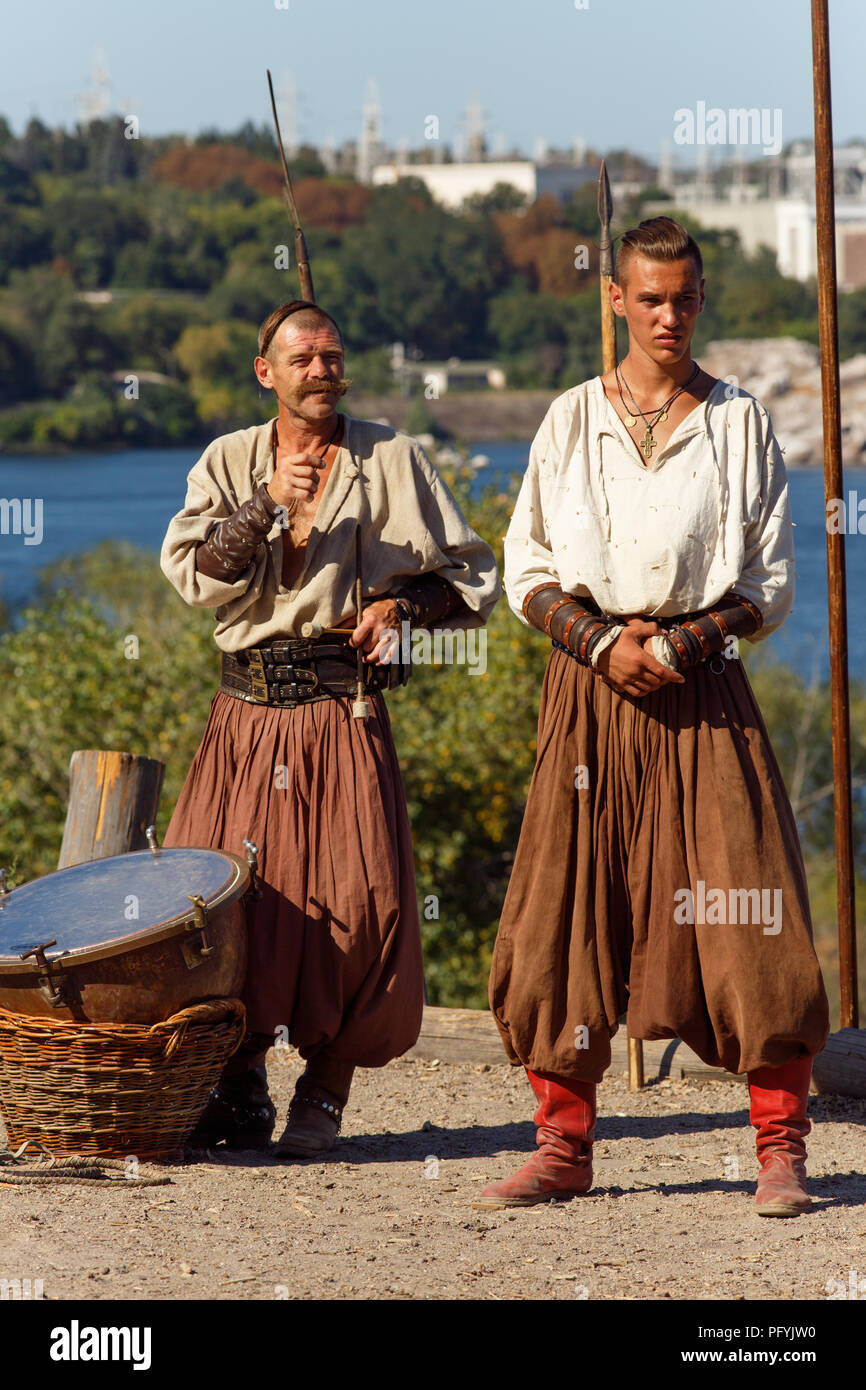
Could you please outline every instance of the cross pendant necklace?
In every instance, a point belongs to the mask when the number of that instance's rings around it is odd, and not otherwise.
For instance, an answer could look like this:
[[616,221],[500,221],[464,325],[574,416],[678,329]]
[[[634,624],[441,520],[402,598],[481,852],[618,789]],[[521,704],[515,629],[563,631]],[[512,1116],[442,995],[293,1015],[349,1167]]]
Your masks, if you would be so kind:
[[[625,416],[625,424],[630,428],[637,424],[637,415],[643,419],[647,428],[640,446],[648,463],[657,444],[652,433],[654,427],[668,419],[668,412],[672,404],[692,383],[700,371],[699,364],[694,364],[693,370],[687,381],[676,390],[671,397],[653,412],[654,418],[650,419],[648,415],[640,410],[619,366],[616,366],[616,380],[623,409],[627,412]],[[628,410],[620,383],[621,377],[637,414]]]

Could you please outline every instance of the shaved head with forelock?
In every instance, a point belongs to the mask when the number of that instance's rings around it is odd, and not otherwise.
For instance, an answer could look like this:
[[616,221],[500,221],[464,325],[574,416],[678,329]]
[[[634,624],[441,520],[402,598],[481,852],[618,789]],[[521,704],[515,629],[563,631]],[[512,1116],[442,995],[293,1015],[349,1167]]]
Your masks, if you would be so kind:
[[289,319],[291,328],[307,331],[315,331],[324,327],[330,327],[335,331],[342,347],[343,341],[339,327],[333,318],[317,305],[305,300],[294,300],[281,305],[268,316],[262,324],[259,333],[258,342],[259,356],[271,357],[270,349],[280,327]]

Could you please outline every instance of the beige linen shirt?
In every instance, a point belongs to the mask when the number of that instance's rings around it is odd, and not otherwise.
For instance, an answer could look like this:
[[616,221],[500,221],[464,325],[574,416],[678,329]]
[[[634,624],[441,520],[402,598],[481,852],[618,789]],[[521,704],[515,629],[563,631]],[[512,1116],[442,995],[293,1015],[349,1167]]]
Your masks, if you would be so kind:
[[758,606],[765,620],[755,638],[763,638],[782,624],[792,609],[794,590],[794,554],[785,465],[766,410],[747,393],[717,382],[705,401],[682,421],[648,467],[606,396],[600,378],[594,378],[560,395],[551,405],[533,443],[526,472],[505,541],[504,585],[511,609],[524,624],[522,605],[526,594],[538,584],[555,579],[565,592],[592,597],[609,618],[637,613],[664,618],[709,607],[732,588]]
[[472,612],[442,620],[451,630],[484,625],[501,592],[493,551],[469,526],[451,493],[415,439],[379,424],[346,416],[344,439],[323,490],[307,545],[304,567],[293,588],[281,584],[283,533],[278,519],[250,563],[233,583],[211,578],[195,570],[195,550],[216,523],[234,513],[274,471],[271,444],[272,421],[216,438],[190,471],[185,506],[171,521],[161,550],[161,569],[189,605],[215,609],[215,640],[220,648],[231,653],[284,636],[300,636],[305,621],[333,628],[354,606],[355,559],[354,538],[356,523],[361,524],[363,589],[366,600],[389,593],[409,578],[433,571],[451,584]]

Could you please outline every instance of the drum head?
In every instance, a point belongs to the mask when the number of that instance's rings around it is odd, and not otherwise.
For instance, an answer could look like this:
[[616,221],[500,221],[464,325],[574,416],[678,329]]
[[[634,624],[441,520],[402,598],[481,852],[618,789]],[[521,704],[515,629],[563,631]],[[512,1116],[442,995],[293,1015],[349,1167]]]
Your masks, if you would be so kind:
[[225,898],[247,878],[246,866],[235,856],[223,851],[194,848],[164,848],[156,854],[149,850],[90,861],[44,876],[0,896],[0,961],[16,959],[31,947],[55,939],[57,944],[46,951],[46,959],[112,946],[135,939],[192,916],[193,908],[187,894],[199,894],[209,907]]

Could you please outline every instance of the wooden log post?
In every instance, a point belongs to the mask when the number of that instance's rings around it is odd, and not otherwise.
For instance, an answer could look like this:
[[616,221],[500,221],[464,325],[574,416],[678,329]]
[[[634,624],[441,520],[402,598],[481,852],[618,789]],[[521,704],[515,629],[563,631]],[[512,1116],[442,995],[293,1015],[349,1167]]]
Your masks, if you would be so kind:
[[140,755],[100,750],[78,750],[73,753],[70,763],[70,788],[67,814],[58,866],[59,870],[79,863],[146,848],[145,828],[155,821],[165,767],[160,761]]
[[[495,1020],[488,1011],[477,1009],[453,1009],[429,1006],[424,1008],[421,1033],[416,1044],[406,1055],[409,1059],[434,1060],[449,1063],[503,1065],[507,1060]],[[641,1086],[664,1078],[743,1083],[746,1078],[707,1065],[680,1040],[672,1039],[641,1043]],[[630,1075],[633,1065],[632,1045],[640,1040],[627,1037],[623,1028],[611,1041],[612,1058],[610,1075]]]
[[[472,1065],[505,1065],[507,1060],[495,1020],[489,1012],[481,1009],[457,1009],[426,1006],[424,1010],[422,1027],[418,1042],[405,1054],[408,1059]],[[866,1097],[866,1030],[846,1028],[830,1035],[823,1051],[814,1058],[812,1088],[813,1093]],[[696,1082],[724,1082],[744,1085],[747,1078],[704,1063],[688,1046],[678,1039],[641,1042],[641,1085],[668,1079]],[[627,1037],[622,1029],[611,1041],[611,1076],[629,1076],[633,1065],[631,1046],[637,1040]]]
[[825,1093],[855,1097],[866,1097],[866,1030],[846,1027],[830,1035],[823,1051],[813,1059],[813,1089],[820,1094]]

